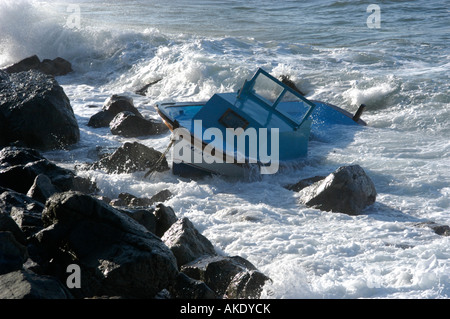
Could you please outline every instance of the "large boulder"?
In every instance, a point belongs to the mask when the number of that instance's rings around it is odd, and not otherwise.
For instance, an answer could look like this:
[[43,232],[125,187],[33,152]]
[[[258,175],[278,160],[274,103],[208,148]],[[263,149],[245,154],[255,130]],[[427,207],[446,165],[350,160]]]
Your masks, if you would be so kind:
[[58,57],[52,60],[48,59],[44,59],[42,63],[37,55],[32,56],[24,59],[6,68],[5,71],[9,73],[15,73],[33,70],[36,70],[48,75],[57,76],[65,75],[73,71],[72,67],[70,62],[60,57]]
[[184,217],[175,222],[165,233],[161,239],[168,246],[175,256],[179,267],[203,256],[211,256],[216,255],[214,247],[210,241],[206,237],[199,233],[192,223],[188,218]]
[[91,196],[76,192],[66,192],[53,195],[47,202],[42,218],[47,228],[35,235],[38,248],[47,254],[46,258],[53,261],[60,268],[59,273],[64,272],[68,264],[76,263],[81,268],[81,289],[72,293],[77,297],[110,296],[119,296],[127,298],[152,298],[161,290],[172,285],[178,273],[175,257],[161,240],[131,218],[99,200]]
[[113,153],[100,159],[99,161],[86,167],[79,167],[83,169],[102,169],[111,174],[114,173],[118,174],[123,173],[130,173],[147,170],[156,165],[156,170],[160,172],[165,171],[169,169],[165,156],[159,164],[157,164],[163,154],[156,150],[136,142],[126,142]]
[[0,112],[0,133],[2,146],[18,142],[29,147],[46,150],[53,149],[60,149],[78,142],[80,137],[79,127],[69,100],[61,86],[51,77],[35,70],[31,71],[10,74],[0,71]]
[[0,275],[0,295],[0,299],[71,299],[73,298],[69,291],[63,285],[59,280],[51,276],[38,275],[29,270],[17,270],[6,274]]
[[368,206],[374,203],[376,198],[377,193],[374,184],[370,178],[359,165],[354,165],[350,166],[345,166],[341,167],[323,179],[304,188],[299,191],[300,198],[300,202],[310,207],[317,208],[321,210],[345,213],[351,215],[356,215],[360,213]]
[[127,111],[124,111],[117,114],[114,118],[109,124],[112,135],[118,135],[126,137],[134,137],[159,134],[168,130],[167,126],[163,124],[165,123],[155,121],[155,120],[146,119],[131,112]]

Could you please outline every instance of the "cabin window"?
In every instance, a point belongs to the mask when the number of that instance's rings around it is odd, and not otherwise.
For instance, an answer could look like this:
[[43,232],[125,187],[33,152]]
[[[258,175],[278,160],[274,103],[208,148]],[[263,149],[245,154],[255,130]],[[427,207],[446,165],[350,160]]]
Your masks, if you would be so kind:
[[231,128],[235,129],[240,128],[244,129],[248,126],[249,122],[244,118],[229,108],[221,117],[218,121],[227,128]]

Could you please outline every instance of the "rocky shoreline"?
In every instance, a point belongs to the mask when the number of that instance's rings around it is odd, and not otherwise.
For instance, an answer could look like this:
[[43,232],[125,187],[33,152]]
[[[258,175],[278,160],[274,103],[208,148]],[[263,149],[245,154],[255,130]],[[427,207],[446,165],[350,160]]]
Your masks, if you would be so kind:
[[[163,204],[174,194],[166,189],[149,198],[140,198],[124,192],[114,199],[102,197],[95,182],[77,175],[82,170],[99,169],[109,174],[126,173],[149,170],[166,171],[169,167],[161,152],[138,143],[127,142],[112,152],[100,154],[95,163],[76,166],[73,171],[58,166],[41,155],[41,151],[64,148],[80,141],[79,129],[68,98],[53,76],[71,72],[71,67],[61,59],[39,61],[36,56],[0,72],[0,299],[75,299],[98,298],[147,299],[220,299],[260,298],[263,286],[272,280],[243,257],[219,255],[209,240],[200,233],[188,218],[178,216],[172,208]],[[300,194],[300,204],[324,210],[356,215],[375,202],[377,193],[371,180],[358,165],[340,167],[328,176],[318,176],[285,187]],[[127,137],[160,134],[168,129],[162,124],[142,116],[129,97],[113,95],[89,121],[90,128],[110,127],[111,133]],[[432,227],[439,235],[450,236],[449,226],[427,222],[417,223],[417,227]]]
[[[1,93],[0,101],[0,252],[0,299],[83,299],[87,298],[158,299],[195,299],[258,298],[266,281],[271,280],[248,261],[238,256],[226,256],[217,254],[211,242],[199,232],[188,218],[179,218],[172,208],[163,204],[172,195],[167,189],[149,198],[139,198],[131,194],[121,193],[116,200],[100,196],[95,182],[77,175],[77,171],[87,169],[100,169],[110,174],[127,173],[152,169],[164,171],[170,168],[160,152],[138,143],[125,143],[111,153],[100,154],[97,162],[76,167],[73,171],[58,166],[41,155],[40,151],[64,148],[79,141],[79,130],[68,98],[53,76],[64,73],[49,67],[50,61],[31,57],[0,72]],[[143,117],[128,97],[114,95],[105,102],[102,111],[92,117],[88,125],[94,128],[109,126],[112,133],[127,137],[158,134],[168,130],[163,124]],[[62,59],[55,59],[56,64],[61,64]],[[66,70],[72,71],[64,64]]]

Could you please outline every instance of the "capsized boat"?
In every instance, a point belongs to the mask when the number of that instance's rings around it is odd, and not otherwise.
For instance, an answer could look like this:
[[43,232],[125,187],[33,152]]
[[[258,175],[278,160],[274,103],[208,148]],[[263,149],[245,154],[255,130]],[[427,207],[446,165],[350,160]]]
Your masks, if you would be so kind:
[[320,101],[307,100],[299,91],[260,68],[250,80],[246,80],[242,88],[236,93],[216,93],[208,101],[183,103],[156,103],[157,112],[172,132],[173,152],[173,174],[185,176],[216,174],[241,177],[248,176],[256,171],[262,174],[273,174],[278,171],[280,163],[306,157],[308,152],[308,145],[312,123],[319,128],[335,124],[346,125],[366,125],[360,118],[363,107],[354,115],[336,106]]

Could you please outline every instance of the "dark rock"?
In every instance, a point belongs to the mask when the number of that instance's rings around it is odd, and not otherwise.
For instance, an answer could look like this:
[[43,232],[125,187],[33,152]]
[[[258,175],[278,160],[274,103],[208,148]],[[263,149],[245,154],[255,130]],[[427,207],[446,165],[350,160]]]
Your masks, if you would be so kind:
[[313,177],[301,180],[299,182],[285,186],[286,189],[298,192],[304,188],[309,186],[319,181],[323,180],[326,176],[317,176]]
[[41,63],[38,68],[38,70],[46,74],[56,76],[60,76],[65,75],[72,72],[73,70],[70,62],[60,57],[58,57],[52,60],[48,59],[44,59]]
[[256,299],[260,297],[261,293],[266,281],[270,281],[270,278],[260,272],[256,270],[250,270],[248,271],[242,271],[235,275],[229,284],[225,292],[226,298],[231,299]]
[[0,200],[0,232],[8,232],[12,233],[15,238],[18,242],[22,244],[26,244],[26,238],[24,234],[17,224],[8,213],[3,211],[4,209],[3,204]]
[[52,183],[50,179],[46,176],[48,175],[40,174],[36,176],[36,177],[33,184],[26,194],[27,196],[36,200],[42,203],[45,203],[48,198],[59,191]]
[[18,270],[0,276],[0,288],[0,299],[71,299],[73,298],[68,290],[63,285],[60,281],[53,277],[49,276],[38,275],[28,270]]
[[22,269],[23,263],[27,260],[28,256],[27,252],[26,247],[21,244],[17,241],[12,233],[8,231],[0,231],[0,275],[17,270]]
[[[163,202],[167,200],[174,195],[167,189],[161,191],[154,195],[150,198],[141,198],[134,196],[130,197],[128,201],[127,200],[127,205],[134,206],[149,206],[154,204],[155,203],[159,202]],[[119,197],[120,199],[120,194]]]
[[106,100],[104,104],[102,110],[107,111],[115,116],[119,113],[122,112],[126,111],[134,113],[137,117],[142,117],[141,113],[136,108],[133,103],[133,99],[131,97],[118,95],[112,95],[111,97]]
[[156,80],[151,82],[145,85],[141,88],[137,90],[136,91],[135,93],[140,95],[145,96],[148,89],[148,88],[162,80],[163,79],[158,79]]
[[71,63],[64,59],[60,57],[58,57],[52,60],[48,59],[45,59],[41,62],[37,55],[32,56],[24,59],[6,68],[5,71],[9,73],[15,73],[33,70],[39,71],[47,75],[58,76],[65,75],[73,71],[72,68]]
[[6,68],[5,71],[9,73],[15,73],[32,70],[36,70],[39,66],[41,62],[37,55],[33,55],[22,60]]
[[286,75],[281,75],[280,78],[281,82],[283,83],[297,92],[301,95],[303,96],[305,95],[295,84],[291,79],[290,81],[290,77]]
[[[162,156],[162,153],[139,143],[135,142],[131,143],[127,141],[112,154],[103,158],[89,167],[91,169],[103,169],[110,173],[131,173],[139,171],[143,171],[152,168]],[[162,161],[157,167],[156,170],[161,172],[169,169],[167,161],[164,157]]]
[[257,270],[255,266],[245,259],[237,256],[232,257],[224,256],[214,256],[210,257],[203,257],[181,267],[181,271],[190,277],[194,279],[203,281],[209,287],[219,296],[224,296],[228,295],[231,298],[237,297],[242,298],[258,298],[262,290],[263,285],[268,278]]
[[443,236],[450,236],[450,227],[447,225],[440,224],[433,222],[429,221],[431,222],[423,222],[415,224],[415,226],[420,227],[427,227],[431,229],[437,234]]
[[171,207],[165,206],[162,204],[158,204],[155,209],[154,214],[156,218],[156,226],[155,233],[158,237],[162,237],[164,234],[178,219],[174,211]]
[[377,195],[375,187],[371,179],[366,174],[362,168],[358,165],[339,167],[337,170],[322,180],[302,189],[299,193],[300,195],[300,202],[310,207],[317,208],[321,210],[339,212],[353,215],[357,215],[368,206],[374,203]]
[[77,176],[70,170],[62,168],[51,162],[32,149],[15,147],[5,147],[0,152],[0,186],[9,188],[21,193],[27,193],[33,185],[37,176],[42,175],[47,176],[58,191],[64,191],[73,190],[92,193],[98,190],[95,183],[87,179]]
[[118,135],[126,137],[134,137],[159,134],[168,130],[167,126],[160,122],[153,120],[149,120],[128,111],[124,111],[117,114],[114,118],[109,124],[111,131],[112,135]]
[[18,147],[4,147],[0,152],[0,168],[4,168],[12,166],[21,165],[25,165],[31,162],[42,160],[43,158],[39,152],[35,150],[30,148]]
[[217,299],[217,297],[213,290],[210,289],[204,282],[197,280],[193,279],[189,277],[183,273],[179,273],[179,275],[177,276],[175,284],[171,290],[171,297],[177,299]]
[[156,226],[156,218],[152,210],[139,209],[135,210],[122,210],[124,209],[120,210],[143,226],[149,231],[155,234]]
[[[0,212],[11,217],[26,237],[28,237],[39,231],[43,228],[42,217],[42,212],[44,208],[43,204],[23,194],[11,190],[7,190],[0,193]],[[19,232],[11,230],[19,242],[24,243],[23,236],[17,233]]]
[[161,239],[170,249],[177,259],[177,264],[179,267],[192,261],[197,259],[202,256],[208,255],[209,256],[216,255],[215,249],[211,243],[206,237],[199,233],[192,223],[188,218],[185,217],[180,219],[176,222],[166,231]]
[[41,149],[59,149],[78,142],[80,137],[79,128],[70,102],[63,89],[52,77],[36,71],[23,72],[10,74],[0,71],[1,79],[0,89],[2,93],[0,97],[0,131],[4,145],[18,141],[29,147]]
[[164,189],[156,194],[150,198],[150,201],[153,203],[160,202],[164,202],[173,197],[173,195],[168,189]]
[[172,284],[178,272],[174,256],[161,240],[131,218],[97,199],[85,194],[75,192],[57,193],[48,200],[42,218],[47,228],[35,235],[37,241],[49,255],[50,260],[54,260],[59,267],[65,270],[67,263],[75,263],[81,267],[81,287],[78,293],[82,297],[105,296],[119,296],[129,298],[153,298],[158,292]]
[[91,116],[87,125],[94,128],[105,127],[109,127],[110,122],[114,119],[115,115],[111,112],[103,110]]

